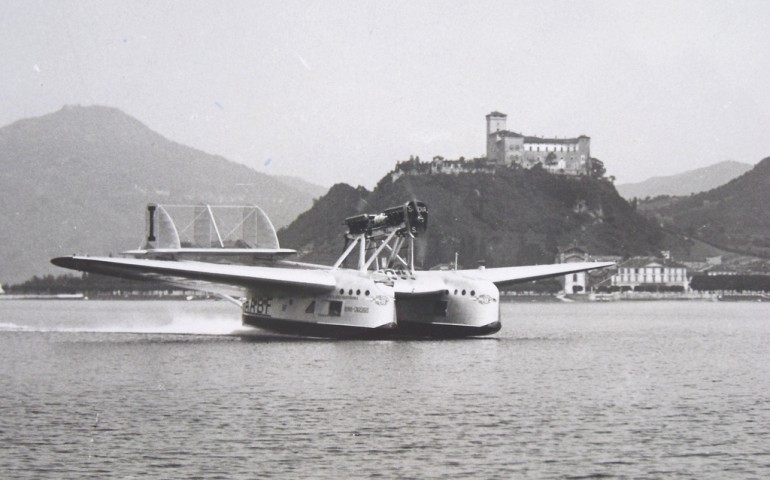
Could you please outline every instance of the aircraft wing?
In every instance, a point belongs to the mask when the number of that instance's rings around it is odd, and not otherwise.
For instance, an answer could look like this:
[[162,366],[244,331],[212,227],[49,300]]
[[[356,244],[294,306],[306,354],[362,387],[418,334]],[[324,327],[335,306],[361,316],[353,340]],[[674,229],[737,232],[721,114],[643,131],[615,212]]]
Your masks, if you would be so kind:
[[337,284],[335,278],[331,273],[323,271],[212,263],[189,261],[172,261],[103,257],[93,257],[73,256],[53,258],[50,262],[60,267],[91,273],[108,275],[137,280],[156,280],[174,286],[236,296],[246,296],[253,289],[282,289],[289,288],[310,293],[321,293],[333,290]]
[[561,276],[568,274],[582,272],[596,269],[609,267],[616,264],[612,262],[582,262],[578,263],[569,263],[542,265],[507,267],[470,270],[461,270],[458,272],[468,277],[486,280],[490,281],[499,287],[536,280]]

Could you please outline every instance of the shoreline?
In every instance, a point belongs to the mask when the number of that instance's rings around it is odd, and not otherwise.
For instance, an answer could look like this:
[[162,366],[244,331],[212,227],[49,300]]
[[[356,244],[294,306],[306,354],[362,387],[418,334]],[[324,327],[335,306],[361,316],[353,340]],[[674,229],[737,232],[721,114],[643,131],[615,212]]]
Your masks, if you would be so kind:
[[500,303],[579,303],[608,302],[671,301],[742,302],[770,302],[770,294],[753,292],[748,293],[728,292],[705,292],[675,293],[667,292],[663,293],[653,292],[617,292],[604,294],[603,293],[573,294],[568,295],[560,294],[500,294]]
[[[770,302],[770,294],[753,292],[749,293],[730,292],[726,293],[709,292],[695,293],[682,293],[628,292],[576,294],[511,294],[501,291],[500,298],[500,303],[581,303],[629,301],[633,302],[644,301],[670,301],[747,302]],[[0,301],[25,300],[96,300],[111,301],[120,300],[143,301],[173,300],[180,301],[221,300],[210,296],[186,295],[103,295],[89,297],[81,293],[76,294],[0,294]]]

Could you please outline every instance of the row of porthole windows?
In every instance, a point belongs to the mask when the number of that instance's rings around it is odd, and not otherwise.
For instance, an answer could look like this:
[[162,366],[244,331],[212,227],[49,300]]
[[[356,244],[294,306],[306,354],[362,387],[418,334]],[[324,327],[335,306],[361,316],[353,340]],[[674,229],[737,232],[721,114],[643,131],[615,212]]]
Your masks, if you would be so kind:
[[[340,296],[345,294],[345,290],[340,288],[339,292]],[[358,289],[355,291],[355,295],[361,295],[361,291],[362,290]],[[353,295],[354,293],[353,289],[349,289],[348,291],[348,295]],[[367,290],[364,293],[365,296],[369,296],[371,291]]]
[[[464,289],[462,290],[454,289],[454,295],[460,294],[464,296],[468,292]],[[352,296],[354,293],[353,289],[349,289],[347,294]],[[475,296],[476,294],[475,290],[470,290],[470,296]],[[339,293],[341,295],[345,295],[345,290],[340,288]],[[358,289],[355,291],[355,295],[360,295],[362,290]],[[369,296],[371,291],[367,290],[364,293],[365,296]],[[449,296],[449,290],[445,290],[445,294]]]
[[[458,295],[458,293],[459,291],[462,296],[466,295],[466,290],[464,289],[460,291],[457,289],[454,290],[454,295]],[[475,296],[476,293],[475,290],[471,290],[470,293],[471,296]],[[445,290],[445,294],[448,295],[449,295],[449,290]]]

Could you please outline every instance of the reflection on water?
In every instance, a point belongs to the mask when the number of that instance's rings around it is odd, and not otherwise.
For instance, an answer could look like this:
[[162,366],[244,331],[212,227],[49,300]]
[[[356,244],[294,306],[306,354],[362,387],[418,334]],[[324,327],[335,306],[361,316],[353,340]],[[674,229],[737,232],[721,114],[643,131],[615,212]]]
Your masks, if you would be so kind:
[[332,341],[289,338],[242,328],[236,307],[220,302],[28,302],[0,301],[0,470],[5,478],[133,476],[243,478],[268,477],[408,477],[555,478],[616,477],[765,478],[770,474],[770,374],[767,369],[770,334],[770,307],[765,304],[669,302],[598,304],[503,304],[503,330],[493,337],[476,340],[416,341]]

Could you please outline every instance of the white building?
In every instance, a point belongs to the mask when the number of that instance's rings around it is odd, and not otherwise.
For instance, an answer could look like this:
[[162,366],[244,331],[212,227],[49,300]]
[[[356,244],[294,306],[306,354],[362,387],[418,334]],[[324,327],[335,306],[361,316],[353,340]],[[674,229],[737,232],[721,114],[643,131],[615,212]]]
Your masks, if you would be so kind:
[[486,157],[491,164],[508,166],[515,165],[524,168],[531,168],[538,164],[551,173],[558,173],[570,175],[587,175],[591,173],[590,137],[584,135],[574,138],[547,138],[532,136],[527,136],[506,129],[506,123],[507,115],[499,112],[492,112],[486,116],[487,124],[486,132],[487,140],[487,148]]
[[611,285],[619,287],[629,287],[633,290],[643,287],[644,289],[662,287],[689,290],[689,278],[686,266],[671,260],[649,257],[634,257],[618,265],[618,272],[611,277]]
[[[586,293],[587,285],[586,272],[578,272],[563,276],[564,293],[569,294],[573,294]],[[572,245],[567,248],[558,252],[557,263],[575,263],[589,261],[589,257],[586,251],[576,245]]]

